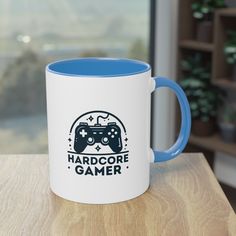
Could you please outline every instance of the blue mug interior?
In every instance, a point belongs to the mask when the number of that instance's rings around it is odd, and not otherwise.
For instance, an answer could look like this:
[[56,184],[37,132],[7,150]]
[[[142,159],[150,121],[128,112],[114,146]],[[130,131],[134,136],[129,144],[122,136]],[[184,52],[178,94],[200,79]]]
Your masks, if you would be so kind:
[[63,60],[52,63],[47,66],[47,70],[52,73],[54,73],[69,76],[78,76],[107,77],[111,77],[126,76],[143,73],[150,70],[150,65],[141,61],[128,59],[104,58],[79,58],[77,59]]

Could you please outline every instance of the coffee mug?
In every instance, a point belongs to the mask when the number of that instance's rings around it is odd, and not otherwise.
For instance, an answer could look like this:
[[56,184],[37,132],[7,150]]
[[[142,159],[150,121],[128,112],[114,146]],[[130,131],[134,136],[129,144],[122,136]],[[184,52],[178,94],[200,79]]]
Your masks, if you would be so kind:
[[[150,162],[160,162],[172,159],[180,154],[188,141],[191,123],[189,104],[183,91],[174,81],[161,77],[151,78],[151,67],[146,63],[136,60],[108,58],[81,58],[59,61],[49,64],[46,69],[47,105],[49,156],[50,185],[53,192],[63,198],[81,203],[102,204],[120,202],[134,198],[145,192],[149,188],[150,168]],[[156,88],[167,87],[174,91],[180,104],[182,119],[180,133],[176,142],[171,148],[165,151],[151,150],[150,144],[151,94]]]

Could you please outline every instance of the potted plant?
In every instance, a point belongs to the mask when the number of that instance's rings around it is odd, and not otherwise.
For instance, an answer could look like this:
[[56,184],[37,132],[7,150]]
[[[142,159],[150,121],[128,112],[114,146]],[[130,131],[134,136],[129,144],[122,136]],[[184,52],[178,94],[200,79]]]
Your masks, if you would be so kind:
[[231,65],[232,65],[232,80],[236,81],[236,31],[230,30],[228,31],[227,32],[227,40],[224,45],[224,51],[226,58],[227,63]]
[[197,21],[197,32],[196,37],[198,41],[207,42],[211,42],[212,40],[213,26],[213,14],[215,9],[225,7],[225,5],[224,0],[200,0],[193,2],[191,6],[193,12],[193,16]]
[[220,134],[222,138],[225,142],[235,142],[236,140],[236,106],[231,104],[227,105],[227,103],[223,108],[221,112],[218,114],[220,114],[218,124],[220,132]]
[[203,65],[204,63],[201,53],[197,53],[192,56],[188,57],[186,60],[182,60],[181,65],[183,72],[183,80],[181,81],[181,85],[185,92],[189,102],[191,111],[192,119],[192,131],[195,135],[202,136],[206,136],[211,135],[215,131],[216,123],[216,118],[217,112],[216,112],[222,98],[222,94],[221,91],[210,83],[210,64]]

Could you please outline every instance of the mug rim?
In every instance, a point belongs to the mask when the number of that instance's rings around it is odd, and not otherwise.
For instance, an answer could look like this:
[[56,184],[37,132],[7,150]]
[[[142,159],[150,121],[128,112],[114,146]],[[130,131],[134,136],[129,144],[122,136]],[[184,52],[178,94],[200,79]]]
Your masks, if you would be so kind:
[[65,76],[78,77],[96,77],[100,78],[109,77],[117,77],[130,76],[138,74],[144,73],[151,70],[151,66],[147,63],[139,60],[134,59],[122,58],[98,57],[82,57],[80,58],[76,58],[60,60],[50,63],[46,67],[46,71],[51,73]]

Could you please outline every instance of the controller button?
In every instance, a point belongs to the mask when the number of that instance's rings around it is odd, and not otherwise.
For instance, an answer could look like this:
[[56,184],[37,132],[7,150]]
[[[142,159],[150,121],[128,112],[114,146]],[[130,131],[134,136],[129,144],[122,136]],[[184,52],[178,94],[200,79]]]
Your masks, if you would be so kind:
[[83,128],[79,134],[84,138],[88,133],[87,133]]
[[116,136],[112,135],[111,134],[111,138],[114,138]]
[[91,137],[89,137],[88,140],[89,143],[93,143],[93,138]]
[[109,139],[107,137],[103,137],[101,141],[102,144],[105,145],[109,143]]
[[80,122],[79,125],[84,125],[88,126],[88,123],[86,122]]
[[93,134],[97,134],[97,132],[93,132]]
[[108,132],[108,135],[111,135],[111,132]]
[[119,134],[117,133],[119,132],[115,131],[115,135]]
[[116,131],[112,128],[111,131],[112,132]]

